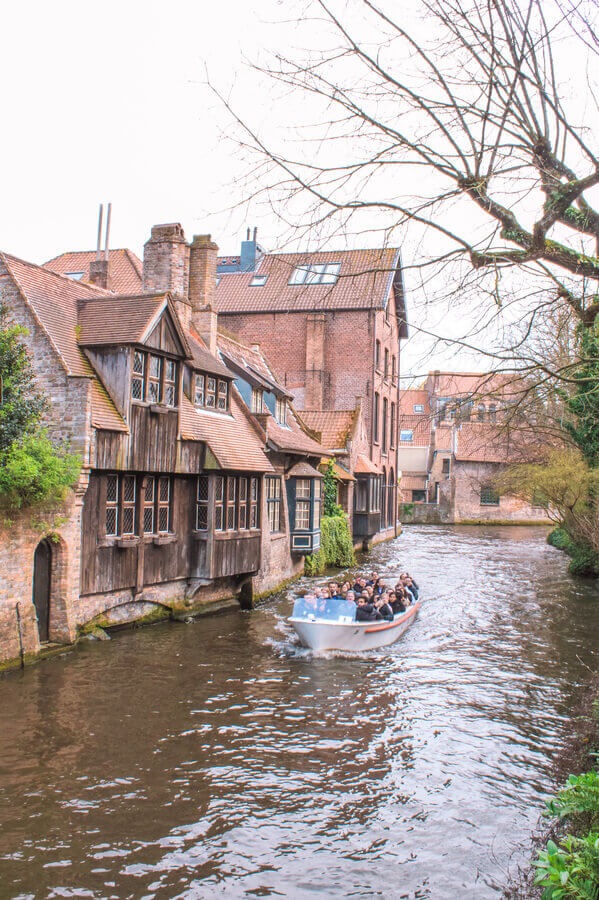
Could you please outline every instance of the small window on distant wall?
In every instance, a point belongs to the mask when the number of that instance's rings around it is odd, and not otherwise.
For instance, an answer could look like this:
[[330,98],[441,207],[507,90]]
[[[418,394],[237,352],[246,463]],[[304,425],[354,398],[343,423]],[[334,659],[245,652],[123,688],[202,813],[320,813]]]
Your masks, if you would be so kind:
[[340,263],[329,263],[327,264],[316,264],[299,266],[294,269],[289,280],[288,284],[292,285],[325,284],[331,284],[336,283],[341,265]]
[[449,475],[450,473],[450,458],[446,458],[442,460],[442,474]]
[[268,275],[255,275],[250,282],[250,286],[264,286],[267,280]]
[[413,412],[417,414],[421,414],[424,413],[424,404],[414,404],[413,407]]
[[480,501],[481,505],[486,505],[499,506],[500,502],[500,496],[494,487],[487,486],[481,488]]
[[413,430],[402,429],[400,432],[400,441],[405,442],[413,442]]
[[194,406],[198,409],[205,408],[216,409],[220,412],[226,412],[229,408],[229,382],[203,373],[195,373],[193,396]]
[[285,425],[286,423],[287,409],[287,404],[285,399],[276,399],[276,419],[280,424]]
[[251,410],[254,413],[263,413],[263,391],[259,389],[252,389]]

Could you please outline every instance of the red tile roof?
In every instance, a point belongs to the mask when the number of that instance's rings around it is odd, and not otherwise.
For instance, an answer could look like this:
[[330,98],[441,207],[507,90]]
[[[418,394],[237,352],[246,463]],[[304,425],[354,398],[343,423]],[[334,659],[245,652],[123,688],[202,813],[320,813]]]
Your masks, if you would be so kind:
[[81,305],[78,318],[80,329],[79,340],[80,346],[88,346],[135,343],[140,343],[152,322],[165,308],[167,301],[165,294],[126,296],[112,296],[92,299]]
[[92,423],[101,422],[97,427],[127,432],[127,426],[107,393],[97,378],[87,358],[79,346],[77,339],[78,303],[83,299],[108,297],[107,292],[56,274],[42,267],[26,262],[8,254],[0,252],[0,259],[56,351],[58,359],[68,374],[75,376],[86,376],[92,378]]
[[[142,291],[142,262],[130,249],[109,249],[109,272],[112,290],[120,294],[135,294]],[[96,257],[96,251],[75,251],[61,254],[45,263],[45,267],[58,274],[65,275],[69,272],[84,272],[81,281],[89,282],[89,265]]]
[[290,394],[277,382],[265,358],[259,349],[244,345],[226,334],[219,332],[217,338],[217,345],[219,350],[225,358],[237,364],[241,370],[247,371],[249,376],[254,375],[266,390],[271,390],[283,397],[292,398]]
[[381,469],[374,464],[370,459],[362,455],[358,455],[354,469],[354,473],[359,474],[381,474]]
[[309,428],[316,433],[321,433],[321,441],[324,446],[332,450],[345,449],[348,440],[351,436],[357,417],[357,410],[328,410],[324,411],[316,410],[302,410],[300,416]]
[[[222,314],[243,312],[325,310],[330,309],[364,309],[385,308],[399,262],[399,251],[394,248],[384,249],[329,251],[309,253],[265,254],[254,271],[237,273],[220,273],[220,280],[215,292],[215,308]],[[338,280],[332,284],[288,285],[289,278],[296,267],[310,264],[315,265],[324,263],[341,263]],[[256,274],[269,276],[263,286],[249,287]]]
[[241,402],[232,391],[231,400],[231,416],[196,409],[184,395],[180,411],[180,435],[183,440],[203,441],[207,443],[222,469],[242,471],[273,472],[274,470],[263,449],[261,441],[249,422],[241,406]]
[[303,453],[320,457],[330,455],[328,451],[320,444],[305,434],[295,419],[292,410],[288,410],[287,419],[288,428],[281,425],[275,421],[273,417],[268,419],[267,434],[268,438],[278,449]]

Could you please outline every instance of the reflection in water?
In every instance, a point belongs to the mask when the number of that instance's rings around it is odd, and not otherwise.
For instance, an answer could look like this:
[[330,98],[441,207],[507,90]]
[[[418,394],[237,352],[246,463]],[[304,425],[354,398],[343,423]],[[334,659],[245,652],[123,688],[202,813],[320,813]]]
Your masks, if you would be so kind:
[[384,573],[410,568],[428,598],[416,623],[396,645],[366,655],[314,654],[297,647],[284,618],[292,610],[293,592],[260,610],[201,620],[189,626],[171,624],[118,634],[110,644],[93,644],[0,681],[0,895],[8,897],[179,898],[268,896],[497,897],[510,854],[525,858],[528,836],[551,784],[552,761],[566,740],[571,699],[596,661],[599,612],[597,587],[567,578],[563,556],[544,544],[544,530],[412,527],[397,540],[376,549],[367,563]]

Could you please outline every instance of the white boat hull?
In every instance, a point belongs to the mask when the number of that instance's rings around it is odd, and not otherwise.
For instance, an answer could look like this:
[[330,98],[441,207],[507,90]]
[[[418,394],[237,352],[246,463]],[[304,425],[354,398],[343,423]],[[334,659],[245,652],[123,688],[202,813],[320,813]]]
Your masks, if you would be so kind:
[[414,620],[421,605],[417,602],[404,613],[396,616],[393,621],[357,622],[343,622],[294,617],[288,620],[295,630],[303,645],[315,651],[330,650],[346,650],[361,651],[375,649],[392,644],[404,633]]

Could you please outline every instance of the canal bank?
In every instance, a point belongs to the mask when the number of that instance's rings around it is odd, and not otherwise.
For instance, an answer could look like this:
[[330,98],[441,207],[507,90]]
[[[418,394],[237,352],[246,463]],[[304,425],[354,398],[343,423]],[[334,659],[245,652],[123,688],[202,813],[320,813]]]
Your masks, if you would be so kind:
[[0,832],[0,880],[11,897],[55,895],[189,897],[272,895],[295,897],[361,895],[488,898],[502,895],[508,867],[526,864],[530,856],[530,835],[556,785],[556,764],[572,729],[572,705],[598,664],[599,611],[596,588],[566,576],[564,555],[546,545],[544,529],[410,527],[396,540],[376,546],[365,564],[389,576],[407,567],[428,597],[416,625],[393,648],[354,657],[331,653],[316,657],[296,646],[285,620],[304,580],[252,613],[237,611],[174,628],[168,624],[116,634],[111,642],[85,644],[77,653],[53,659],[0,682],[0,802],[5,811]]

